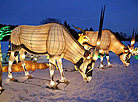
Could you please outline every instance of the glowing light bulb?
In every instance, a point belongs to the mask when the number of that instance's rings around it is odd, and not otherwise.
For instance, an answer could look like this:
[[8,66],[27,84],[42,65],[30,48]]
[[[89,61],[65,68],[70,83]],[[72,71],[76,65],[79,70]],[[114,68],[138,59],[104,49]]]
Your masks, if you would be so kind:
[[11,80],[12,77],[12,74],[8,74],[8,76]]
[[53,81],[51,81],[50,84],[52,86],[54,86],[55,82]]
[[97,45],[100,45],[100,42],[98,40]]
[[4,88],[0,87],[0,91],[1,90]]
[[90,59],[90,56],[88,56],[87,59]]
[[109,61],[108,63],[109,67],[111,65]]
[[101,63],[100,67],[102,68],[103,66]]
[[135,43],[135,41],[133,39],[131,42],[131,45]]
[[93,58],[94,62],[95,61],[99,58],[95,56]]

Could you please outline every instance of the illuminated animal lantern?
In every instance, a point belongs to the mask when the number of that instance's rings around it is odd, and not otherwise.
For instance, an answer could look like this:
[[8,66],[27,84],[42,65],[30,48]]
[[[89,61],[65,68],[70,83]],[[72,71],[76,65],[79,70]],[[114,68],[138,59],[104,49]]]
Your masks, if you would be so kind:
[[[108,62],[108,66],[111,67],[112,67],[112,66],[109,61],[109,51],[112,51],[113,52],[120,57],[120,59],[127,68],[128,64],[129,66],[130,60],[131,55],[136,54],[137,54],[135,50],[133,52],[132,49],[134,48],[135,40],[134,33],[134,29],[133,32],[131,42],[131,47],[130,45],[126,46],[120,41],[118,39],[113,33],[112,31],[108,30],[102,30],[102,34],[100,48],[100,52],[99,50],[101,61],[101,68],[104,68],[103,63],[103,59],[104,53],[106,53],[106,57]],[[80,28],[73,26],[77,29],[82,31],[83,32],[80,37],[86,36],[88,37],[90,41],[81,42],[84,47],[84,48],[89,49],[96,46],[97,39],[98,35],[98,31],[85,31]],[[135,34],[136,36],[136,31]]]
[[87,73],[86,74],[87,67],[91,61],[91,59],[88,60],[87,58],[89,55],[89,51],[86,51],[72,36],[69,32],[63,25],[56,23],[51,23],[47,24],[38,26],[32,26],[22,25],[17,27],[12,31],[11,35],[11,39],[12,47],[11,54],[9,59],[8,76],[9,77],[11,81],[18,81],[12,77],[12,69],[11,69],[13,61],[16,59],[17,59],[16,53],[20,52],[20,58],[23,68],[25,72],[25,75],[28,75],[28,78],[31,78],[31,76],[26,69],[25,62],[24,64],[25,55],[25,51],[32,54],[41,55],[49,55],[49,61],[50,69],[49,67],[51,79],[50,83],[51,87],[55,87],[56,85],[53,78],[54,78],[55,59],[57,60],[58,66],[60,70],[61,76],[61,80],[66,83],[68,82],[65,78],[63,72],[62,65],[62,61],[61,59],[63,58],[70,61],[77,66],[78,66],[80,72],[86,82],[90,81],[91,77],[92,77],[91,74]]
[[[61,81],[65,82],[63,83],[68,83],[68,82],[64,76],[63,70],[62,67],[62,58],[63,58],[70,61],[77,66],[79,71],[83,77],[84,81],[88,82],[91,80],[92,76],[92,68],[93,60],[91,59],[86,59],[91,55],[90,51],[84,49],[83,46],[78,43],[69,32],[62,24],[56,23],[51,23],[47,24],[38,26],[32,26],[22,25],[17,27],[12,31],[11,36],[11,41],[12,47],[11,54],[9,59],[8,76],[9,77],[11,81],[18,81],[12,77],[12,64],[15,59],[17,59],[16,53],[20,52],[20,58],[23,68],[25,72],[25,75],[28,75],[28,78],[31,78],[31,76],[26,69],[25,62],[24,64],[25,55],[25,51],[31,54],[36,55],[48,55],[49,57],[49,62],[50,68],[49,68],[51,80],[50,83],[50,87],[57,87],[56,82],[55,84],[54,78],[55,60],[57,60],[57,63],[60,71],[61,77]],[[98,42],[98,46],[96,46],[96,50],[94,60],[96,59],[97,54],[99,51],[99,44],[101,36],[102,27],[103,21],[103,15],[104,13],[102,9],[101,14],[100,25],[99,30]]]

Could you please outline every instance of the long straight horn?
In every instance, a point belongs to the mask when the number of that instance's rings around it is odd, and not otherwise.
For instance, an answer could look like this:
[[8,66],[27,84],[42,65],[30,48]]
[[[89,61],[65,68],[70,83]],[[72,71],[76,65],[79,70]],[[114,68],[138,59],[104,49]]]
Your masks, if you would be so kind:
[[135,37],[134,34],[134,28],[133,31],[131,42],[131,49],[135,48],[134,47],[135,41],[136,31],[135,33]]
[[102,6],[100,21],[99,29],[98,36],[98,40],[100,40],[101,39],[102,31],[103,22],[104,18],[105,7],[104,5],[104,10]]
[[85,31],[82,29],[73,25],[72,26],[76,29],[81,30],[83,33],[83,35],[86,35]]
[[102,32],[103,23],[105,10],[105,5],[103,10],[103,6],[101,10],[100,22],[98,36],[97,40],[96,51],[94,57],[96,60],[98,57],[99,50],[100,48],[100,44]]

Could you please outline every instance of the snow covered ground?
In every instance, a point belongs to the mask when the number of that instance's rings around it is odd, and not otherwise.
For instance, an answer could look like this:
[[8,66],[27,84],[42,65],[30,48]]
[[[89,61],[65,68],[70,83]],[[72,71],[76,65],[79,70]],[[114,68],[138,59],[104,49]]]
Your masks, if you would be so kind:
[[[94,71],[93,72],[93,76],[92,80],[88,83],[85,83],[82,78],[82,77],[78,71],[73,71],[74,69],[74,65],[70,62],[66,60],[63,60],[63,64],[65,76],[67,80],[69,80],[70,84],[65,88],[64,88],[66,85],[62,83],[58,86],[60,90],[54,90],[46,88],[44,87],[49,84],[49,69],[42,70],[38,70],[29,73],[35,78],[31,79],[27,79],[27,77],[25,77],[23,72],[13,73],[14,77],[18,78],[19,82],[10,82],[8,78],[7,77],[7,73],[3,73],[3,86],[5,90],[0,96],[0,102],[23,102],[21,101],[30,102],[138,102],[138,60],[134,59],[132,55],[129,67],[124,67],[118,56],[111,52],[110,53],[109,52],[111,64],[115,65],[112,67],[114,68],[109,68],[108,69],[106,60],[104,57],[104,61],[105,69],[102,69],[98,68],[100,64],[100,60],[98,59],[95,65]],[[60,78],[59,70],[55,70],[55,80]],[[45,57],[40,57],[39,60],[41,62],[46,62],[46,61]],[[137,48],[138,47],[138,43],[136,43]]]

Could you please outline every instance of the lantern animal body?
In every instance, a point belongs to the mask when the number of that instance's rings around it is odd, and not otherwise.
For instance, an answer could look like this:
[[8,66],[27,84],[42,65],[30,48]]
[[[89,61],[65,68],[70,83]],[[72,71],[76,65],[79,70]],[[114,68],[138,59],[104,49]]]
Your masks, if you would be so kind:
[[47,24],[38,26],[32,26],[22,25],[17,27],[12,31],[11,35],[11,39],[12,47],[11,54],[9,59],[8,76],[11,80],[16,81],[12,76],[12,69],[11,71],[12,64],[15,59],[17,59],[15,55],[15,54],[18,50],[20,54],[20,59],[24,70],[26,76],[27,74],[30,79],[31,77],[27,70],[26,69],[24,61],[25,57],[24,53],[27,52],[34,55],[49,55],[49,61],[50,69],[49,67],[51,79],[50,84],[53,88],[55,85],[55,83],[53,78],[54,76],[55,60],[57,60],[58,66],[60,70],[61,76],[61,80],[66,83],[67,82],[69,82],[65,79],[62,67],[62,61],[61,59],[63,58],[70,61],[77,66],[78,66],[80,72],[86,82],[89,82],[93,76],[88,73],[86,75],[86,70],[87,66],[91,61],[91,59],[87,60],[87,56],[89,56],[88,51],[85,51],[85,50],[72,36],[69,32],[63,25],[56,23],[51,23]]
[[[101,61],[101,68],[104,68],[103,63],[103,58],[105,51],[106,53],[106,57],[108,62],[108,66],[111,67],[112,67],[112,66],[109,61],[109,51],[112,51],[113,52],[120,57],[120,59],[126,67],[128,66],[130,62],[130,58],[132,54],[132,50],[134,46],[135,42],[134,34],[134,30],[133,33],[131,43],[131,47],[128,45],[127,47],[120,41],[118,39],[113,33],[112,31],[108,30],[102,30],[102,34],[100,46],[100,52],[99,50]],[[86,49],[87,48],[95,47],[96,45],[98,35],[98,31],[94,32],[96,31],[85,31],[85,36],[86,36],[91,40],[89,41],[83,42],[82,46],[83,45]],[[74,27],[77,28],[79,27]],[[83,34],[82,35],[83,37]]]

